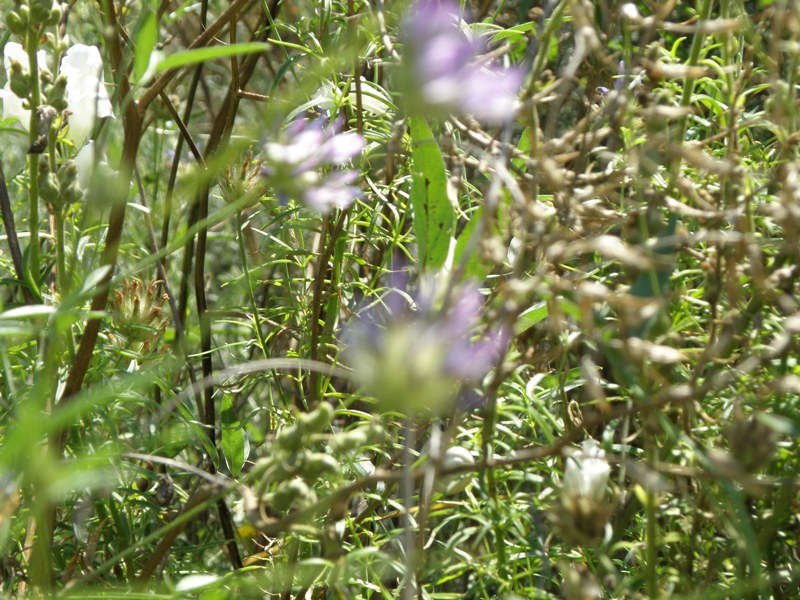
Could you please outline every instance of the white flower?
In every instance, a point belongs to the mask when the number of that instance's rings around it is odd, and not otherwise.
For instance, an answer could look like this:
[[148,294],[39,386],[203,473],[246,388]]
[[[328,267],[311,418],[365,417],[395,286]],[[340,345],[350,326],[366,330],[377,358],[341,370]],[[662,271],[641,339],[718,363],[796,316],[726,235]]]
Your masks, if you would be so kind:
[[605,458],[605,453],[594,439],[588,439],[583,442],[581,451],[572,456],[568,457],[563,482],[565,493],[572,496],[588,498],[599,502],[603,501],[610,473],[610,467]]
[[116,172],[110,167],[101,154],[95,148],[94,141],[90,140],[80,150],[75,157],[74,161],[77,169],[78,183],[83,190],[88,190],[91,183],[95,177],[99,178],[101,182],[109,182],[116,176]]
[[635,4],[631,3],[625,3],[621,8],[620,12],[621,16],[631,21],[636,22],[641,20],[641,15],[638,10]]
[[[30,116],[30,110],[23,107],[23,100],[11,91],[10,84],[11,66],[13,62],[19,63],[24,73],[28,74],[30,65],[27,53],[19,43],[9,41],[4,48],[4,63],[7,79],[5,86],[0,92],[0,96],[3,100],[3,119],[16,118],[25,130],[29,130]],[[39,70],[47,70],[46,63],[46,54],[40,49],[37,53],[37,65]]]
[[[448,447],[441,459],[441,468],[446,471],[448,470],[475,464],[475,460],[470,451],[465,448],[458,446]],[[465,473],[458,475],[452,475],[443,479],[444,491],[445,495],[455,495],[465,490],[472,483],[472,477]]]
[[212,574],[193,574],[184,577],[176,584],[175,589],[176,592],[189,592],[215,583],[220,578],[216,575]]
[[69,127],[67,136],[77,148],[81,146],[92,131],[97,118],[104,118],[112,116],[112,106],[102,78],[103,70],[102,58],[97,47],[77,44],[67,50],[61,64],[61,73],[67,77],[66,98],[69,114]]
[[[97,47],[77,44],[68,49],[62,60],[60,72],[67,77],[66,93],[67,109],[69,113],[69,127],[66,136],[77,149],[82,146],[94,127],[96,119],[112,116],[112,106],[105,85],[102,80],[103,72],[102,58]],[[3,118],[17,118],[24,129],[28,131],[30,122],[30,111],[23,107],[23,100],[15,95],[10,88],[8,80],[4,88],[0,93],[3,100]],[[4,62],[7,78],[10,78],[11,66],[12,62],[19,62],[25,72],[29,72],[29,63],[27,54],[20,44],[12,42],[6,44]],[[37,54],[37,63],[40,71],[47,71],[46,54],[41,49]]]

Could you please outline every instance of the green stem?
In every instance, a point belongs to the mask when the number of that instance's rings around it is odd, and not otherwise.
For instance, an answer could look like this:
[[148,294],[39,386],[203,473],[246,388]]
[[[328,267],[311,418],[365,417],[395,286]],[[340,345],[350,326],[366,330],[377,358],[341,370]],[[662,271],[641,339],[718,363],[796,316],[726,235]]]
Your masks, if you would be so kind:
[[64,215],[62,209],[56,209],[54,213],[56,244],[56,258],[57,280],[58,290],[61,297],[65,297],[68,293],[66,273],[64,219]]
[[[696,66],[699,62],[706,34],[701,31],[694,34],[687,64],[690,66]],[[695,88],[696,78],[687,76],[681,99],[680,105],[686,107],[690,105],[692,96]],[[698,12],[700,23],[710,19],[713,4],[712,0],[701,0]],[[686,129],[688,124],[688,117],[684,116],[679,120],[677,135],[675,140],[681,144],[685,138]]]
[[[37,287],[36,293],[38,296],[39,274],[39,205],[38,201],[39,191],[38,174],[40,155],[32,151],[28,156],[29,182],[28,190],[29,194],[29,221],[30,237],[29,270],[32,280]],[[37,142],[39,125],[39,115],[37,110],[41,102],[40,91],[39,72],[37,60],[37,54],[40,30],[39,26],[29,25],[26,42],[31,83],[31,90],[29,100],[31,113],[29,127],[29,142],[32,147]]]
[[244,237],[244,231],[245,225],[242,212],[237,212],[238,243],[244,278],[247,287],[248,297],[253,315],[253,324],[264,359],[269,357],[267,346],[267,342],[263,335],[260,322],[258,306],[247,260],[247,254]]
[[[650,599],[658,597],[657,576],[657,571],[656,566],[658,554],[658,534],[656,508],[657,497],[654,491],[648,489],[647,493],[646,516],[646,571],[645,575],[646,579],[647,595]],[[656,461],[656,446],[654,440],[648,440],[646,448],[648,464],[653,465]]]

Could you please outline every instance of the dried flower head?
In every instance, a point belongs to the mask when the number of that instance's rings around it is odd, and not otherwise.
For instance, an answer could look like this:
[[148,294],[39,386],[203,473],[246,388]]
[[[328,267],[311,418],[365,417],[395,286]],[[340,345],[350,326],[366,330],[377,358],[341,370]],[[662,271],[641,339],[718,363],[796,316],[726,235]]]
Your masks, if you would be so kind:
[[160,281],[154,281],[146,286],[137,278],[123,280],[122,289],[116,289],[110,300],[115,329],[119,335],[117,339],[121,344],[141,352],[145,355],[155,349],[163,336],[168,324],[167,318],[163,313],[163,306],[167,299],[167,295],[158,293]]

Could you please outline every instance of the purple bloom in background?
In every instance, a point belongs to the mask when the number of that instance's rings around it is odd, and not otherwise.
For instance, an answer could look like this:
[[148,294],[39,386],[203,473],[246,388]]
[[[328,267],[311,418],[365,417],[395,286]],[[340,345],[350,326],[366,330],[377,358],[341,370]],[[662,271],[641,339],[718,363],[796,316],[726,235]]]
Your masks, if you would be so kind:
[[409,62],[409,88],[419,95],[416,108],[421,111],[436,109],[470,114],[481,121],[498,123],[514,117],[517,106],[517,95],[524,76],[522,70],[500,68],[481,62],[477,56],[485,49],[479,41],[469,39],[461,29],[457,5],[451,1],[419,0],[410,10],[403,27]]
[[346,209],[359,194],[359,189],[354,184],[358,177],[358,171],[335,169],[342,167],[361,153],[365,142],[360,135],[352,132],[339,133],[337,125],[326,126],[320,121],[298,119],[287,126],[281,142],[270,141],[263,145],[264,165],[261,170],[262,174],[269,182],[278,197],[283,201],[289,198],[299,199],[309,207],[322,213],[327,213],[334,207]]
[[387,306],[393,311],[382,320],[374,313],[366,315],[349,326],[345,334],[346,355],[366,393],[377,399],[381,410],[401,412],[407,415],[440,414],[451,408],[460,384],[478,384],[504,354],[509,337],[501,331],[487,333],[475,339],[475,330],[479,327],[483,311],[483,297],[474,286],[466,286],[452,292],[449,305],[440,306],[440,299],[435,288],[417,295],[415,311],[395,301],[406,293],[398,289],[387,300]]
[[625,62],[621,60],[618,65],[618,71],[617,76],[615,79],[615,87],[616,91],[620,92],[626,87],[627,81]]

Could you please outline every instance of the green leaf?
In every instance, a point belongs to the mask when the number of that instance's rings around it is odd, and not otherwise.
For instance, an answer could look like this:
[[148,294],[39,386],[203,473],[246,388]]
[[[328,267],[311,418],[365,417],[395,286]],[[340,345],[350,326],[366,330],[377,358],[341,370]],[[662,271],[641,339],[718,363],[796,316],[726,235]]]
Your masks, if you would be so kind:
[[240,423],[230,395],[226,394],[222,397],[221,414],[221,438],[223,454],[231,474],[235,477],[239,474],[249,453],[249,449],[245,432]]
[[[480,207],[472,213],[470,220],[463,229],[457,240],[454,255],[454,265],[459,265],[464,264],[464,274],[479,281],[483,281],[492,269],[493,266],[482,260],[480,254],[477,250],[479,247],[479,240],[471,241],[473,236],[481,234],[482,230],[478,227],[483,219],[483,207]],[[470,256],[464,255],[470,250]]]
[[[631,288],[630,292],[633,296],[648,298],[653,298],[662,296],[668,292],[670,279],[671,275],[674,270],[673,264],[667,264],[642,273],[637,278]],[[672,214],[664,230],[659,236],[659,240],[663,240],[668,239],[674,236],[677,228],[677,216]],[[662,258],[672,255],[676,249],[676,243],[660,245],[654,252]]]
[[10,309],[0,314],[0,319],[21,319],[45,317],[49,317],[56,312],[56,307],[49,305],[27,305]]
[[154,48],[157,42],[158,36],[158,22],[157,13],[151,9],[148,13],[140,29],[136,38],[136,42],[134,62],[134,81],[139,82],[145,74]]
[[[522,133],[517,147],[519,151],[525,154],[529,154],[531,147],[531,127],[526,127]],[[527,169],[527,162],[522,158],[515,158],[510,161],[517,168],[526,171]]]
[[263,52],[269,48],[269,44],[260,42],[252,42],[248,43],[234,44],[231,45],[192,49],[176,53],[164,59],[157,64],[156,71],[161,72],[185,66],[222,58],[254,53]]
[[521,313],[518,317],[515,326],[516,333],[519,334],[529,329],[549,316],[548,308],[545,302],[540,302],[530,307]]
[[412,175],[411,202],[420,263],[424,270],[436,270],[443,266],[447,258],[455,220],[454,211],[447,196],[447,184],[444,161],[439,148],[425,119],[420,117],[411,117],[409,121],[412,144]]

